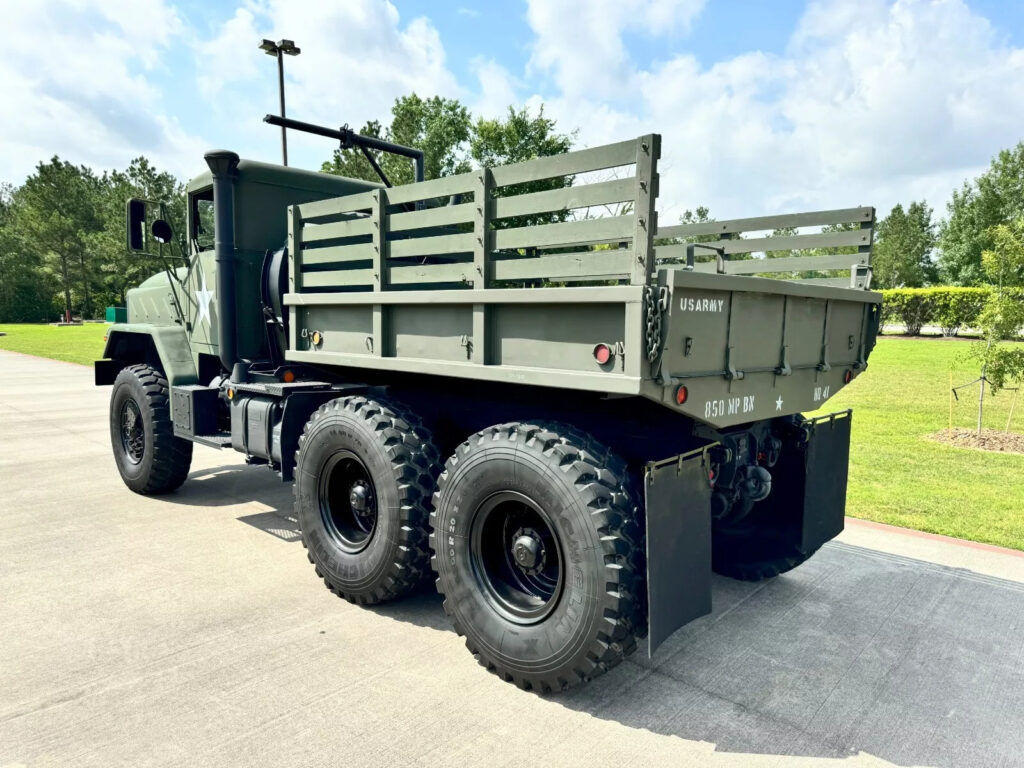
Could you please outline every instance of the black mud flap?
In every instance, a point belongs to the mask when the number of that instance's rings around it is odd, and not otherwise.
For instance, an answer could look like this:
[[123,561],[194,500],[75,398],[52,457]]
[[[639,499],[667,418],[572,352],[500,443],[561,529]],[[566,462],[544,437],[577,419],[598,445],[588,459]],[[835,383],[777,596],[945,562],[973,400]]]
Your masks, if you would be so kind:
[[645,479],[648,616],[648,654],[652,655],[659,645],[683,625],[711,611],[711,488],[707,447],[672,458],[648,464]]
[[94,382],[96,386],[101,386],[113,384],[124,365],[117,360],[105,359],[94,361]]
[[844,526],[852,416],[852,412],[848,410],[810,420],[807,424],[809,431],[804,457],[802,477],[794,479],[796,492],[802,485],[802,548],[805,553],[813,551],[842,532]]
[[786,534],[791,545],[808,555],[843,531],[844,524],[852,412],[844,411],[787,425],[783,429],[783,449],[778,463],[770,469],[772,477],[772,489],[768,498],[757,505],[760,524]]

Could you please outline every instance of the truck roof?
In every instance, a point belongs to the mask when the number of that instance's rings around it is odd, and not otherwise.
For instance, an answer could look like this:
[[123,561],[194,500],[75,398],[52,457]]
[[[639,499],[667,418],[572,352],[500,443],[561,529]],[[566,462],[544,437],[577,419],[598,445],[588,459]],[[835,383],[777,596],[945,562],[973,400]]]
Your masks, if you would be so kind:
[[[238,164],[238,172],[239,180],[245,183],[262,183],[282,187],[291,187],[313,192],[322,192],[326,196],[351,194],[353,190],[353,181],[356,181],[361,189],[382,187],[382,184],[349,178],[315,171],[246,159],[241,159]],[[209,169],[191,179],[186,186],[186,192],[191,193],[212,186],[212,176]]]

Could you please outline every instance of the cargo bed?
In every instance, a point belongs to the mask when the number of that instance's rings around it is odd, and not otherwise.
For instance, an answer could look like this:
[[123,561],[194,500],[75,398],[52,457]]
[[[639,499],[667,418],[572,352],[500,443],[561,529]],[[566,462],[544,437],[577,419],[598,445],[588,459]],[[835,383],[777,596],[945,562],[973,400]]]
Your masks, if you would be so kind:
[[869,291],[874,209],[857,208],[657,228],[656,210],[660,137],[651,134],[633,141],[408,185],[293,206],[289,210],[289,360],[303,363],[437,375],[648,397],[694,418],[719,427],[815,409],[864,369],[878,329],[881,295]]

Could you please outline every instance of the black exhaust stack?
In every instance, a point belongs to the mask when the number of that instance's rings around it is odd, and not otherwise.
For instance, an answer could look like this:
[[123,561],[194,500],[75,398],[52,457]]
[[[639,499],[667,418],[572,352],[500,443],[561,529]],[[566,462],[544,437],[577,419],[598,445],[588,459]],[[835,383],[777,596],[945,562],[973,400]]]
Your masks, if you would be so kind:
[[236,334],[237,310],[235,297],[234,214],[234,180],[236,176],[239,157],[236,153],[224,150],[214,150],[205,154],[205,159],[211,171],[213,180],[214,203],[216,282],[219,331],[218,343],[220,360],[224,368],[231,373],[232,380],[239,380],[234,369],[238,362]]

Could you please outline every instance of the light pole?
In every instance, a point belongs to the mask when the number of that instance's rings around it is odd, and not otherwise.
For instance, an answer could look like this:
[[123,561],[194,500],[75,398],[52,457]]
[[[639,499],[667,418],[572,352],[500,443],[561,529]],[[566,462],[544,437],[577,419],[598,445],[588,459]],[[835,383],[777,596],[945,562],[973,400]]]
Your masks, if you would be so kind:
[[[283,54],[297,56],[301,51],[292,40],[283,39],[277,42],[263,38],[259,48],[269,55],[276,57],[278,64],[278,71],[280,106],[280,114],[282,118],[286,118],[285,105],[284,75],[283,64]],[[283,165],[288,166],[286,130],[282,124],[281,132]]]

